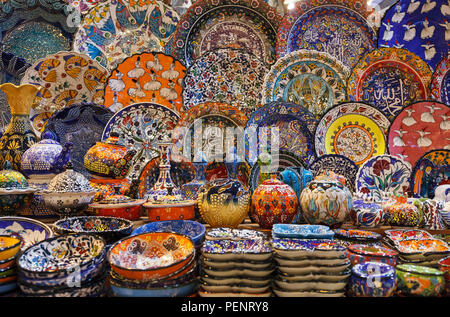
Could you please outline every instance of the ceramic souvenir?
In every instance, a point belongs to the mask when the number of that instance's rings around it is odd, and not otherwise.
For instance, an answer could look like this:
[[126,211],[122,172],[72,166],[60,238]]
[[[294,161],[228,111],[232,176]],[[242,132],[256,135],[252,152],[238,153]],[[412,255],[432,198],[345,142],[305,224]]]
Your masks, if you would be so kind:
[[445,185],[440,185],[436,187],[435,191],[435,195],[434,199],[442,202],[445,203],[450,201],[450,184],[443,184]]
[[196,280],[192,280],[180,285],[167,286],[151,288],[150,290],[145,289],[129,288],[119,286],[113,282],[111,284],[111,291],[114,297],[187,297],[197,293],[197,288],[198,284]]
[[383,212],[385,215],[384,220],[387,224],[397,226],[405,226],[414,227],[419,225],[422,221],[423,217],[423,213],[410,201],[408,201],[406,197],[399,196],[394,199],[387,202],[383,206]]
[[98,191],[94,197],[94,203],[102,200],[107,199],[111,196],[116,194],[116,186],[120,194],[125,195],[132,196],[132,189],[133,183],[139,182],[139,180],[133,180],[133,182],[126,178],[118,179],[108,179],[96,178],[92,177],[90,180],[90,186]]
[[389,297],[393,295],[397,286],[397,278],[395,268],[387,264],[375,262],[367,262],[365,263],[355,265],[352,269],[352,274],[349,280],[348,291],[350,296],[359,297]]
[[428,260],[429,261],[433,261],[438,260],[450,254],[450,248],[447,243],[442,240],[433,238],[429,239],[422,239],[418,240],[412,239],[405,240],[395,241],[395,247],[398,251],[400,255],[406,262],[415,261],[415,262]]
[[357,244],[353,244],[348,246],[348,258],[351,262],[352,266],[363,263],[371,262],[375,262],[387,264],[394,267],[397,265],[398,261],[397,256],[398,258],[399,253],[392,249],[380,246],[373,245]]
[[255,230],[245,229],[237,229],[222,227],[217,228],[211,228],[206,232],[205,237],[208,240],[223,240],[221,239],[228,240],[266,240],[267,236],[264,232]]
[[446,55],[436,67],[434,71],[430,88],[431,99],[439,101],[446,104],[450,104],[450,76],[449,70],[450,68],[450,54]]
[[430,296],[434,297],[442,294],[445,288],[445,280],[443,272],[434,268],[408,264],[401,264],[396,267],[396,273],[398,281],[397,290],[397,294],[405,296]]
[[20,251],[21,240],[19,238],[8,235],[1,235],[0,238],[0,259],[1,261],[12,258]]
[[432,74],[430,69],[426,63],[413,53],[401,48],[379,48],[362,57],[358,63],[354,68],[347,82],[347,91],[349,99],[353,101],[363,101],[369,103],[382,112],[391,120],[406,106],[415,101],[428,99],[429,93],[428,89]]
[[173,47],[173,55],[177,58],[185,61],[186,66],[190,66],[194,61],[205,53],[214,49],[225,48],[229,47],[246,50],[256,56],[262,61],[269,65],[274,63],[276,59],[276,33],[282,17],[264,1],[249,1],[221,0],[217,1],[207,0],[201,0],[195,2],[182,17],[174,34]]
[[442,230],[446,229],[446,224],[445,226],[444,220],[441,216],[444,205],[442,202],[432,199],[428,199],[422,198],[414,201],[414,204],[419,208],[423,215],[423,228],[431,230]]
[[365,244],[374,244],[380,241],[382,237],[382,235],[378,233],[370,231],[365,230],[353,229],[334,229],[335,239],[349,241],[354,243]]
[[346,257],[346,248],[340,245],[335,241],[328,239],[317,240],[315,239],[307,239],[303,240],[299,239],[272,239],[273,248],[276,255],[285,259],[297,259],[301,258],[316,259],[326,259],[326,260]]
[[3,91],[0,90],[0,113],[1,111],[0,120],[0,135],[2,135],[6,129],[11,119],[11,112],[10,107],[8,103],[8,99],[6,95]]
[[67,3],[68,3],[76,10],[82,15],[87,14],[89,11],[91,9],[99,4],[103,2],[105,2],[105,0],[68,0]]
[[335,234],[328,226],[318,225],[308,225],[286,224],[274,224],[272,228],[272,238],[280,238],[309,239],[333,239]]
[[95,280],[80,284],[80,287],[65,287],[57,289],[56,291],[51,288],[38,288],[23,284],[24,283],[19,284],[20,291],[23,296],[28,297],[106,297],[108,289],[107,281],[105,279],[101,279],[97,278]]
[[353,202],[351,213],[351,217],[355,225],[360,227],[367,228],[374,228],[381,224],[383,219],[383,208],[380,203],[375,202],[372,200],[355,199]]
[[[32,245],[39,242],[53,237],[53,232],[50,227],[43,223],[39,221],[33,219],[21,217],[0,217],[0,235],[9,235],[17,237],[21,240],[21,250],[24,250]],[[0,268],[2,268],[1,264]]]
[[272,255],[272,247],[269,241],[265,240],[254,240],[250,239],[242,240],[225,240],[222,239],[218,240],[207,240],[203,243],[202,252],[203,257],[213,260],[222,261],[237,261],[241,260],[252,261],[266,261],[271,259]]
[[[4,83],[8,82],[16,85],[20,85],[20,81],[28,67],[32,66],[26,60],[10,52],[7,52],[3,50],[0,50],[0,82]],[[8,112],[2,120],[7,120],[3,123],[5,127],[11,119],[6,117],[10,114],[9,105],[7,105],[7,99],[5,96],[6,104],[2,104],[2,110],[8,108]]]

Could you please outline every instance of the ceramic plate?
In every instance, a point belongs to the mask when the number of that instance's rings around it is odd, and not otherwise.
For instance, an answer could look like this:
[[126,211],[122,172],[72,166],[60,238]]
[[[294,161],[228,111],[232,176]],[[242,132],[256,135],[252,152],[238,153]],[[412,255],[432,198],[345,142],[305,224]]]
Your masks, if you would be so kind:
[[398,229],[396,230],[387,230],[386,229],[385,234],[387,238],[393,241],[399,241],[413,239],[418,240],[427,239],[431,239],[434,237],[426,231],[422,230],[414,229]]
[[31,65],[26,60],[11,53],[0,50],[0,83],[5,83],[9,82],[18,85],[25,72]]
[[22,241],[21,245],[21,249],[24,250],[30,246],[36,243],[49,238],[53,237],[53,231],[45,224],[39,221],[27,218],[19,217],[0,217],[0,235],[10,235],[18,237]]
[[125,58],[137,53],[147,51],[171,53],[171,43],[173,34],[179,21],[179,17],[176,11],[161,1],[149,1],[109,0],[94,6],[83,18],[74,39],[74,50],[88,55],[109,70],[113,69]]
[[128,106],[115,113],[105,126],[102,137],[103,141],[107,139],[112,131],[119,133],[119,139],[120,143],[127,147],[128,150],[135,149],[137,153],[134,158],[127,178],[135,179],[138,178],[147,163],[153,159],[159,156],[158,147],[158,143],[163,141],[172,139],[171,132],[175,127],[179,119],[178,114],[168,108],[158,104],[150,103],[137,103]]
[[346,248],[339,245],[334,241],[326,240],[312,240],[290,239],[273,239],[272,242],[274,250],[281,257],[290,259],[297,258],[305,257],[312,258],[338,258],[342,256],[345,252]]
[[433,76],[430,88],[431,99],[439,101],[446,104],[450,104],[450,72],[449,74],[450,66],[450,54],[445,57],[442,60],[436,67]]
[[223,239],[234,240],[263,240],[267,239],[267,235],[264,233],[259,231],[246,229],[219,228],[212,228],[206,232],[206,239],[211,240],[219,240]]
[[309,239],[333,239],[334,233],[328,226],[318,225],[307,225],[285,224],[274,224],[272,228],[272,237],[277,238],[286,238]]
[[450,150],[435,150],[426,153],[419,159],[412,170],[410,182],[412,195],[416,197],[434,198],[434,192],[437,186],[447,184],[450,177]]
[[351,74],[347,82],[347,88],[348,98],[353,101],[363,101],[369,103],[382,112],[391,120],[401,111],[403,107],[415,101],[427,99],[429,95],[428,87],[431,81],[432,72],[426,63],[414,54],[406,50],[398,48],[380,48],[364,56],[353,69]]
[[375,232],[353,229],[333,229],[334,233],[336,234],[336,238],[339,239],[364,240],[367,241],[377,241],[381,239],[382,237],[381,235]]
[[270,278],[273,271],[274,271],[273,267],[266,269],[246,268],[242,268],[238,267],[233,269],[224,269],[210,268],[206,266],[203,266],[201,271],[213,278],[217,277],[221,278],[230,277],[228,278],[235,277],[243,277]]
[[148,102],[157,103],[167,107],[177,112],[182,108],[182,81],[186,73],[186,68],[178,61],[172,57],[163,53],[154,52],[137,54],[126,58],[112,70],[105,87],[105,106],[116,112],[131,104],[141,102]]
[[272,247],[269,241],[263,240],[227,240],[223,239],[217,240],[207,240],[203,243],[202,250],[202,254],[205,258],[213,260],[223,261],[234,260],[232,261],[241,260],[255,260],[262,261],[270,259],[272,255]]
[[356,176],[356,184],[355,182],[356,191],[363,194],[370,195],[375,198],[375,201],[381,201],[385,192],[389,192],[395,195],[408,195],[410,184],[411,170],[410,165],[404,162],[400,159],[391,155],[380,155],[371,158],[361,165]]
[[366,19],[370,12],[368,7],[364,2],[354,1],[322,1],[309,0],[305,1],[297,2],[295,8],[291,10],[285,15],[278,30],[277,43],[277,56],[282,57],[294,51],[301,49],[310,49],[329,53],[331,55],[351,69],[358,61],[360,57],[376,48],[376,42],[377,36],[375,30],[371,27]]
[[291,53],[279,59],[271,68],[264,80],[264,84],[262,90],[262,105],[274,101],[283,101],[297,104],[304,107],[318,118],[329,108],[338,103],[346,100],[346,81],[349,75],[349,71],[346,67],[333,57],[327,53],[310,50],[300,50]]
[[186,66],[192,65],[193,61],[208,51],[218,48],[241,48],[256,56],[265,63],[272,64],[276,61],[276,33],[282,17],[263,0],[246,1],[242,0],[197,0],[182,17],[175,32],[173,44],[174,48],[173,55],[177,58],[185,61]]
[[43,133],[50,131],[56,135],[60,144],[64,144],[67,142],[72,142],[73,146],[71,150],[71,161],[74,170],[81,173],[89,177],[90,174],[84,166],[84,157],[87,151],[101,139],[102,133],[109,119],[113,116],[113,112],[106,108],[97,104],[91,103],[72,104],[72,105],[54,113],[48,120]]
[[319,291],[323,290],[328,291],[343,291],[347,284],[347,280],[343,279],[338,282],[319,282],[315,281],[309,282],[290,282],[283,280],[279,279],[275,279],[274,284],[281,289],[288,291],[294,292],[311,291]]
[[395,242],[395,246],[398,251],[403,255],[423,254],[440,253],[450,253],[450,247],[444,241],[436,239],[427,239],[415,240],[412,239],[408,240],[400,240]]
[[[298,277],[302,276],[306,276],[311,274],[330,275],[334,275],[347,273],[349,268],[350,263],[349,262],[342,265],[328,266],[324,265],[312,266],[300,267],[278,266],[279,273],[284,277],[286,275],[296,276],[298,281]],[[286,279],[291,281],[296,279],[290,279]]]
[[241,49],[219,48],[220,49],[210,50],[195,60],[187,70],[186,76],[183,81],[183,108],[187,110],[196,105],[210,101],[226,103],[234,106],[243,112],[248,115],[260,106],[261,96],[261,88],[263,84],[264,78],[269,69],[266,65],[259,57]]
[[207,267],[217,269],[230,269],[243,268],[252,269],[250,268],[257,269],[268,269],[272,267],[272,263],[269,261],[259,261],[261,262],[255,261],[216,261],[201,257],[201,265]]
[[449,148],[450,140],[450,107],[442,103],[430,101],[422,101],[410,105],[406,107],[395,117],[389,130],[388,136],[389,154],[397,156],[410,163],[413,167],[419,158],[427,152],[432,150]]
[[378,47],[398,47],[406,49],[415,54],[428,63],[433,70],[441,59],[447,55],[450,38],[448,19],[450,14],[449,9],[449,5],[447,1],[424,0],[400,0],[386,11],[379,30]]
[[288,291],[280,289],[276,287],[277,288],[273,288],[273,290],[274,294],[278,297],[344,297],[345,295],[345,291],[326,291],[320,290],[322,291]]
[[327,154],[319,156],[311,165],[310,168],[312,173],[315,178],[327,171],[331,171],[344,177],[346,181],[345,180],[345,184],[353,193],[355,186],[354,187],[355,181],[358,170],[358,166],[350,159],[342,155],[336,154]]
[[[316,270],[320,272],[323,269],[341,268],[348,267],[350,263],[344,253],[341,258],[320,259],[298,258],[293,258],[293,259],[278,257],[280,256],[275,256],[274,259],[280,268],[282,266],[287,267],[296,267],[308,269],[308,273],[312,273],[312,270]],[[324,272],[319,274],[325,274]]]

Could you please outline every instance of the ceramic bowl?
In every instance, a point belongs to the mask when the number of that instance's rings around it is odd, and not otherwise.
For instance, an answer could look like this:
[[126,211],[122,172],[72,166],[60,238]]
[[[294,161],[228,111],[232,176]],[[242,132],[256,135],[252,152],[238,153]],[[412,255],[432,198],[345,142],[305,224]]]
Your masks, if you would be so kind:
[[27,278],[34,279],[54,279],[67,277],[76,270],[83,271],[92,266],[96,266],[105,260],[105,252],[106,242],[102,237],[93,234],[77,233],[79,234],[62,235],[39,242],[28,248],[21,254],[17,261],[17,265],[20,273]]
[[69,216],[73,216],[79,213],[87,208],[90,203],[92,202],[97,191],[93,190],[89,191],[69,192],[55,192],[47,190],[43,190],[38,192],[44,202],[46,206],[50,208],[60,215]]
[[387,264],[375,262],[367,262],[355,265],[352,269],[352,273],[348,285],[348,291],[350,296],[359,297],[389,297],[393,295],[397,286],[397,279],[395,269],[394,267]]
[[319,266],[327,267],[344,266],[348,266],[350,263],[345,253],[344,252],[340,258],[323,258],[325,259],[317,258],[300,258],[296,259],[284,258],[277,255],[274,258],[276,262],[279,266],[290,267],[297,267],[301,268],[312,267],[321,267]]
[[[202,274],[200,278],[201,283],[212,286],[244,286],[254,288],[265,288],[271,285],[272,277],[266,277],[262,278],[256,277],[213,277],[206,274]],[[253,292],[257,293],[258,291]]]
[[444,271],[444,275],[446,282],[446,290],[449,295],[450,293],[450,257],[448,257],[441,259],[438,263],[439,268],[443,273]]
[[271,259],[272,255],[272,248],[269,241],[261,240],[207,240],[203,243],[202,252],[203,256],[208,259],[222,261],[235,261],[244,260],[265,261]]
[[342,274],[349,269],[349,263],[341,265],[318,265],[301,267],[279,266],[278,271],[283,274],[301,276],[299,275],[320,274]]
[[389,248],[373,245],[353,244],[348,246],[348,257],[350,261],[352,266],[366,262],[373,262],[384,263],[395,267],[398,261],[397,256],[398,256],[398,252]]
[[230,228],[220,227],[218,228],[212,228],[206,231],[205,238],[208,240],[218,240],[222,239],[233,240],[267,240],[267,235],[263,232],[254,230],[246,229],[236,229]]
[[36,243],[53,237],[53,231],[45,224],[39,221],[33,219],[22,217],[0,217],[0,234],[11,235],[21,239],[21,251],[32,245]]
[[383,210],[381,204],[373,202],[367,202],[363,200],[354,200],[353,203],[352,209],[350,213],[352,219],[355,225],[360,227],[367,228],[374,228],[381,224],[383,219]]
[[363,243],[374,243],[379,242],[382,238],[382,237],[379,233],[364,230],[352,229],[337,229],[333,230],[335,234],[335,238],[338,239],[353,241],[356,243],[360,242]]
[[16,282],[15,281],[13,282],[6,283],[4,284],[0,284],[0,294],[5,294],[14,291],[18,286]]
[[238,267],[230,269],[220,269],[203,266],[201,271],[203,272],[211,277],[255,277],[260,278],[269,277],[274,271],[274,267],[264,268],[265,269],[246,268]]
[[143,204],[143,207],[150,221],[156,221],[179,220],[190,220],[195,218],[195,206],[196,202],[192,200],[187,200],[185,201],[176,203],[160,204],[153,202],[148,202]]
[[277,272],[277,276],[282,279],[291,282],[328,282],[330,283],[335,282],[339,282],[349,277],[351,272],[348,266],[341,272],[321,273],[309,272],[306,274],[291,274],[283,273],[279,271]]
[[16,262],[17,254],[12,257],[8,259],[2,260],[0,262],[0,269],[4,269],[9,268],[15,266]]
[[93,212],[96,216],[115,217],[126,219],[132,221],[138,220],[141,217],[142,205],[146,200],[136,200],[132,203],[103,205],[98,203],[93,203],[89,205]]
[[396,272],[398,281],[397,292],[399,295],[410,296],[430,296],[434,297],[442,294],[445,288],[445,280],[444,273],[440,270],[428,267],[409,264],[401,264],[396,267]]
[[286,224],[274,224],[272,228],[272,237],[277,238],[286,238],[309,239],[333,239],[335,234],[328,226],[320,225],[308,225]]
[[137,289],[121,287],[112,282],[110,286],[111,288],[112,295],[116,297],[185,297],[192,294],[196,293],[198,287],[198,283],[195,279],[180,285],[166,286],[160,288],[144,289]]
[[231,298],[232,294],[262,294],[270,291],[270,285],[258,286],[247,285],[243,284],[227,285],[218,285],[210,284],[204,281],[205,280],[200,280],[201,289],[207,292],[219,294],[226,294],[228,293]]
[[145,233],[125,238],[115,243],[108,252],[108,260],[113,271],[126,278],[142,280],[155,279],[165,277],[185,267],[195,255],[195,247],[191,239],[184,235],[174,233],[160,232],[153,232],[149,233]]
[[25,283],[19,283],[19,288],[21,292],[21,295],[31,297],[98,297],[105,296],[107,291],[107,284],[105,279],[102,275],[102,277],[96,279],[80,285],[80,287],[68,286],[70,287],[57,287],[47,288],[37,287],[33,285],[23,284]]
[[13,236],[7,235],[0,235],[0,261],[6,260],[11,258],[15,256],[19,251],[20,250],[21,240],[18,238]]
[[341,258],[346,252],[346,248],[337,244],[335,241],[329,240],[311,240],[289,239],[273,239],[272,241],[274,250],[277,255],[283,258],[293,259],[304,258],[322,258],[326,259],[329,258]]
[[152,222],[139,227],[134,230],[130,235],[136,235],[149,232],[175,232],[180,234],[185,235],[191,238],[195,246],[200,246],[204,240],[206,229],[204,225],[198,222],[189,220],[172,220],[170,221],[164,221]]
[[108,244],[115,242],[127,236],[131,233],[134,224],[130,221],[122,218],[93,216],[80,216],[78,217],[73,217],[60,220],[54,223],[54,229],[57,234],[89,233],[93,233],[103,237]]
[[282,278],[277,276],[274,280],[274,285],[278,288],[282,290],[295,292],[316,291],[333,291],[335,292],[342,291],[346,288],[348,278],[344,278],[339,281],[335,282],[308,281],[302,282],[293,282]]
[[206,258],[201,255],[199,259],[202,266],[220,270],[221,269],[227,269],[232,270],[237,268],[248,269],[254,269],[258,270],[265,269],[269,269],[273,264],[269,261],[249,261],[245,260],[227,261],[219,261]]
[[386,237],[392,242],[390,243],[395,243],[396,241],[409,240],[413,239],[416,240],[428,239],[432,239],[433,237],[431,234],[426,231],[417,229],[396,229],[394,230],[387,230],[384,232]]
[[437,259],[450,255],[450,248],[447,243],[441,240],[437,239],[423,239],[419,240],[411,239],[409,240],[395,241],[395,246],[402,258],[413,261],[421,261]]

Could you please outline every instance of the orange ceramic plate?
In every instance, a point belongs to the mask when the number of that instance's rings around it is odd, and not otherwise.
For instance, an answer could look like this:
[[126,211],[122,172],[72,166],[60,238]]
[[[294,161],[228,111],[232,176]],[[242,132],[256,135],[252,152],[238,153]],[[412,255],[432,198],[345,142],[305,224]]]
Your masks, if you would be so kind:
[[400,253],[406,253],[408,254],[415,253],[442,252],[450,252],[450,248],[444,241],[436,239],[424,239],[422,240],[410,240],[396,241],[396,246]]

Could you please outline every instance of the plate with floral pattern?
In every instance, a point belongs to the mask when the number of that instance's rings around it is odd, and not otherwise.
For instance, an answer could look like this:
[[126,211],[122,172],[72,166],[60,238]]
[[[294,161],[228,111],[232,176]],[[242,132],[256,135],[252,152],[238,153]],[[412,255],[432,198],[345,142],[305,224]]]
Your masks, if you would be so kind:
[[263,62],[269,65],[276,61],[276,36],[281,17],[274,8],[269,5],[263,0],[197,0],[181,18],[174,36],[173,47],[173,56],[184,61],[186,66],[190,66],[198,57],[211,50],[221,48],[237,48],[242,49],[256,56]]
[[354,184],[358,170],[358,166],[350,159],[344,156],[336,154],[326,154],[320,156],[311,164],[310,169],[314,177],[321,175],[324,171],[332,171],[337,174],[343,176],[345,179],[345,185],[353,192],[355,188]]
[[86,54],[109,70],[114,69],[124,58],[147,51],[171,53],[171,41],[179,20],[178,13],[172,8],[161,1],[147,0],[137,2],[126,0],[108,0],[95,5],[83,18],[74,39],[73,47],[75,51]]
[[281,58],[273,65],[265,77],[262,92],[262,105],[274,101],[282,101],[301,105],[316,116],[316,118],[320,118],[325,111],[337,103],[345,101],[346,97],[346,80],[350,73],[349,69],[332,56],[327,53],[310,50],[301,50],[292,52]]
[[431,99],[439,101],[446,104],[450,104],[450,54],[443,58],[441,62],[437,65],[433,74],[432,82],[430,87]]
[[379,155],[371,158],[362,164],[359,169],[356,179],[356,191],[374,197],[376,201],[381,201],[385,192],[393,193],[394,195],[399,196],[408,195],[410,184],[411,170],[410,165],[399,158],[387,154],[385,155]]
[[428,99],[429,95],[429,85],[431,81],[432,73],[430,68],[424,61],[414,54],[404,49],[396,48],[379,48],[362,57],[353,69],[351,74],[347,82],[347,88],[348,98],[353,101],[361,101],[369,103],[382,112],[391,120],[406,106],[415,101]]
[[109,137],[112,132],[117,132],[119,135],[119,142],[129,149],[134,149],[138,152],[134,157],[127,177],[131,179],[137,179],[148,162],[160,155],[158,148],[158,143],[172,139],[172,131],[175,127],[179,119],[179,115],[169,108],[158,104],[144,102],[140,103],[132,104],[116,112],[107,123],[103,132],[102,139],[104,141]]
[[155,52],[149,53],[145,52],[125,58],[111,73],[105,86],[105,106],[116,112],[133,103],[146,102],[158,103],[171,109],[176,112],[179,112],[182,106],[182,81],[186,73],[186,68],[178,61],[171,56],[161,53]]

